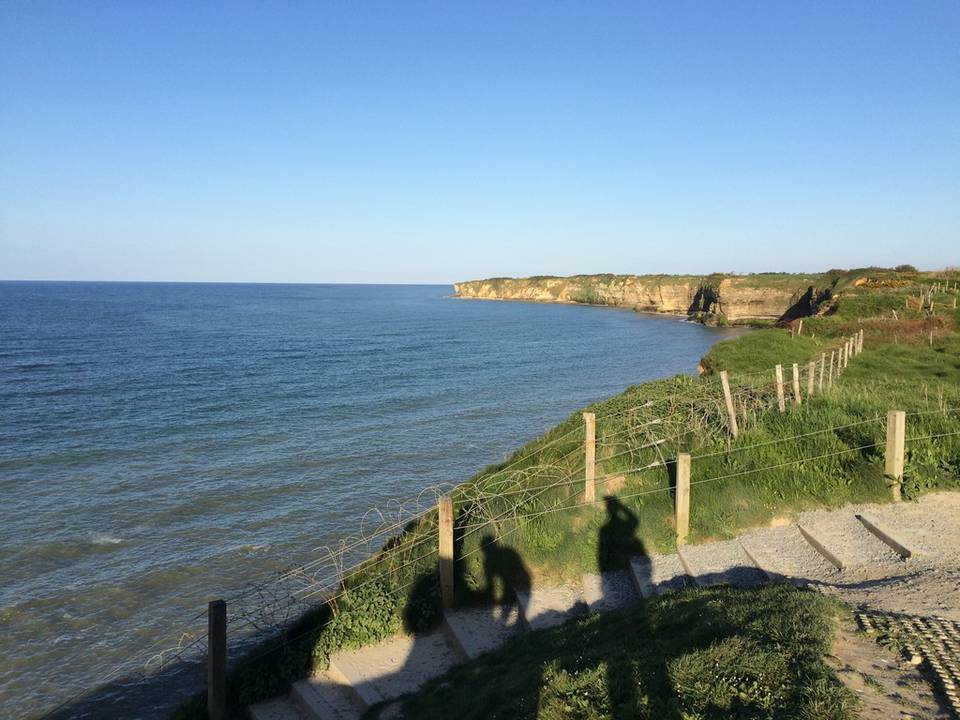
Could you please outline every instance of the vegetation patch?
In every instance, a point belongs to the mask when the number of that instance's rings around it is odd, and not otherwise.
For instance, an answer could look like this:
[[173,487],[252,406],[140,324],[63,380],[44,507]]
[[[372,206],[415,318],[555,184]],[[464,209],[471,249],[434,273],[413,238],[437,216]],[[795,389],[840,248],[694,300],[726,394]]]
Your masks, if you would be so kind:
[[604,719],[701,720],[736,718],[816,718],[820,720],[844,720],[855,717],[856,698],[838,682],[823,658],[830,652],[834,621],[844,610],[826,596],[784,585],[773,585],[750,591],[721,587],[670,593],[631,609],[594,616],[549,630],[525,634],[495,652],[452,670],[403,702],[404,717],[461,720],[483,719],[600,720]]

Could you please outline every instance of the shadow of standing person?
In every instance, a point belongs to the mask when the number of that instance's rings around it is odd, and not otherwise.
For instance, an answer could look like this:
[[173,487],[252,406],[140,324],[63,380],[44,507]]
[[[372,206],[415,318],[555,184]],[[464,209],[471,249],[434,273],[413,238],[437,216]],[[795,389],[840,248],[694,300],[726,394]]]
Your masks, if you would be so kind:
[[614,496],[608,496],[604,498],[608,518],[599,531],[598,556],[598,566],[601,572],[629,571],[630,567],[630,558],[646,554],[643,545],[636,536],[639,525],[639,521],[635,514]]
[[531,577],[520,556],[514,549],[500,544],[492,535],[486,534],[481,539],[484,570],[484,600],[499,607],[502,614],[509,611],[509,604],[515,602],[517,593],[529,593],[531,588]]
[[[604,498],[607,518],[599,532],[598,543],[598,564],[604,598],[615,597],[622,592],[623,583],[633,584],[632,571],[640,588],[652,588],[649,560],[643,544],[637,536],[640,522],[636,515],[613,495]],[[638,682],[636,669],[632,663],[620,663],[607,660],[606,676],[609,707],[614,718],[631,718],[643,716],[643,709],[638,706]],[[654,635],[650,617],[645,611],[642,597],[631,638],[624,640],[642,643],[648,642]],[[652,689],[670,686],[664,657],[664,663],[655,662],[651,673],[644,673],[644,680],[650,683]],[[680,720],[679,710],[659,716],[665,720]]]
[[[520,613],[517,593],[529,593],[532,585],[531,576],[519,554],[512,548],[500,544],[493,535],[486,534],[481,538],[484,572],[484,591],[486,601],[497,606],[501,619],[505,619],[510,615],[513,604]],[[529,682],[521,683],[521,687],[530,688],[529,692],[520,695],[514,698],[513,717],[534,720],[539,714],[539,695],[542,682],[542,666],[536,665],[523,669],[530,674]]]

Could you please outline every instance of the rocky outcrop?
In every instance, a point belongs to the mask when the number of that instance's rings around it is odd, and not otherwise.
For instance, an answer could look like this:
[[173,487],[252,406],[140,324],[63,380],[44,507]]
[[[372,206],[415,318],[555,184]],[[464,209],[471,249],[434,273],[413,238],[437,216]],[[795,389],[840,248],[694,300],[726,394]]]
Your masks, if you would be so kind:
[[455,283],[456,297],[466,298],[598,304],[633,308],[638,311],[683,315],[709,323],[737,322],[747,320],[780,320],[812,314],[820,302],[830,297],[830,278],[822,276],[768,274],[740,276],[691,276],[585,275],[566,277],[499,278]]

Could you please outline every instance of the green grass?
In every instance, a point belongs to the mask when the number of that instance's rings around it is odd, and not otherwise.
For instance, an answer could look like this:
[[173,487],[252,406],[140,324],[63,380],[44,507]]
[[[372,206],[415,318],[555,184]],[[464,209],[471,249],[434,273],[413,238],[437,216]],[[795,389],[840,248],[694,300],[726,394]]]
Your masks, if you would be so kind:
[[[960,435],[916,440],[909,439],[960,431],[960,336],[956,332],[958,311],[941,311],[934,317],[919,312],[895,321],[886,309],[917,291],[916,276],[859,271],[844,277],[823,316],[805,319],[803,336],[792,338],[785,329],[764,329],[716,345],[701,362],[707,372],[700,378],[679,376],[636,385],[587,409],[597,414],[598,497],[605,493],[604,476],[624,476],[617,495],[633,523],[612,550],[608,541],[603,552],[622,558],[628,551],[669,551],[675,546],[669,467],[649,465],[687,451],[693,455],[690,542],[733,537],[743,530],[808,508],[887,500],[891,496],[882,469],[885,412],[895,408],[922,415],[909,415],[904,494],[909,499],[932,489],[960,487]],[[452,493],[457,512],[456,587],[460,604],[482,604],[511,597],[510,587],[534,580],[564,580],[609,567],[601,552],[601,535],[610,527],[604,507],[582,505],[583,422],[579,412],[519,450],[510,459],[482,470]],[[401,629],[424,630],[441,619],[436,553],[437,516],[431,511],[384,546],[383,550],[347,577],[334,610],[323,607],[260,649],[258,659],[242,663],[231,678],[230,698],[236,707],[278,694],[290,681],[326,667],[331,652],[382,640]],[[832,390],[807,399],[805,381],[803,405],[778,413],[772,388],[774,363],[783,363],[785,371],[839,345],[843,336],[863,326],[866,332],[865,352],[855,358]],[[747,404],[739,438],[730,440],[717,370],[728,369],[735,396]],[[183,718],[202,718],[202,699],[180,714]],[[881,312],[883,317],[861,317],[866,312]],[[929,330],[935,330],[935,343],[928,345]]]
[[404,717],[437,720],[534,720],[602,720],[606,719],[695,720],[746,718],[841,720],[855,717],[856,699],[839,683],[824,660],[831,647],[834,624],[844,611],[828,597],[781,584],[750,591],[720,588],[671,593],[631,609],[591,617],[558,628],[525,634],[493,653],[457,667],[403,702]]

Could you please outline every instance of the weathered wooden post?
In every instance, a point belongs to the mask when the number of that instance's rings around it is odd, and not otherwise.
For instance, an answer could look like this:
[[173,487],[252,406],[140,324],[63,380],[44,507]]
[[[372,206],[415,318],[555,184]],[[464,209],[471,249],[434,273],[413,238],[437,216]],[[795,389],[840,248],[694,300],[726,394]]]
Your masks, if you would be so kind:
[[800,336],[802,333],[803,323],[803,319],[801,318],[798,323],[797,331],[797,335]]
[[730,430],[733,437],[736,438],[739,432],[738,423],[730,389],[727,370],[722,370],[720,376],[726,409],[728,414]]
[[775,378],[778,402],[778,408],[781,413],[785,413],[785,403],[783,383],[783,373],[781,364],[777,364],[775,367]]
[[595,413],[585,412],[583,414],[585,433],[585,478],[584,501],[587,503],[592,503],[596,501],[595,477],[596,465],[595,459],[596,447],[596,434]]
[[801,400],[799,376],[799,369],[797,363],[792,363],[792,385],[794,404],[797,406],[801,405],[802,400]]
[[836,351],[831,351],[829,370],[828,388],[832,388],[834,381],[834,367],[835,357]]
[[903,476],[905,444],[905,411],[894,411],[887,412],[887,425],[885,459],[885,475],[890,479],[893,499],[897,501],[901,501],[901,487]]
[[808,397],[814,396],[815,387],[816,361],[812,360],[808,364],[807,389]]
[[226,675],[227,664],[226,659],[226,604],[223,599],[208,602],[208,634],[207,683],[208,687],[207,700],[208,720],[227,720]]
[[438,502],[438,566],[440,578],[440,587],[443,607],[448,609],[454,607],[454,566],[453,562],[454,540],[453,536],[454,524],[454,517],[452,499],[448,496],[443,496]]
[[675,504],[676,540],[678,545],[685,544],[689,530],[690,481],[691,456],[687,453],[679,453],[676,459],[676,485]]
[[818,391],[822,393],[823,387],[824,375],[826,363],[826,357],[824,351],[821,355],[819,366]]

